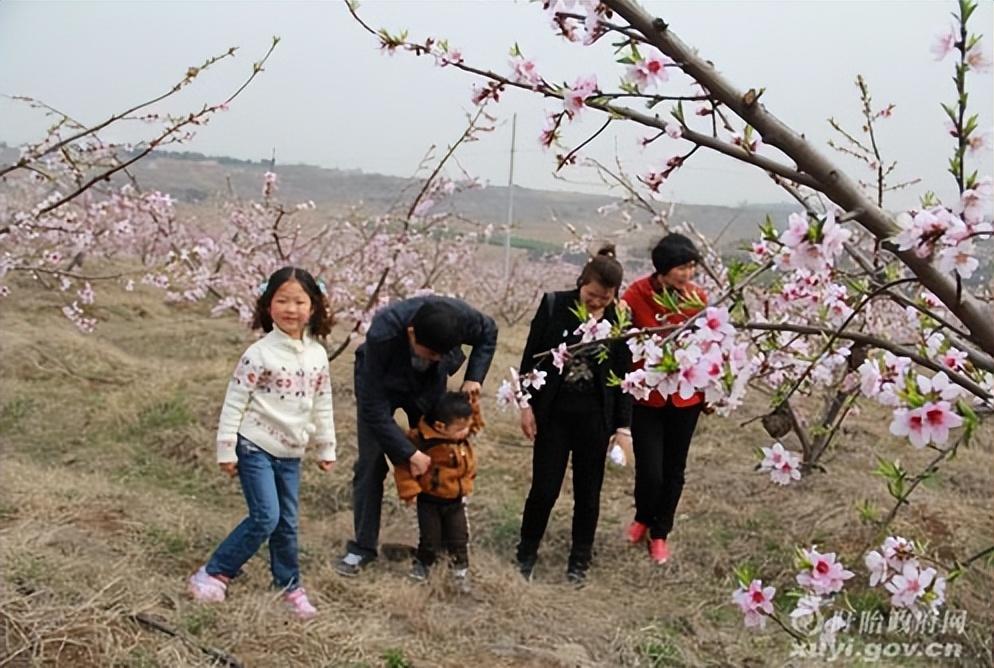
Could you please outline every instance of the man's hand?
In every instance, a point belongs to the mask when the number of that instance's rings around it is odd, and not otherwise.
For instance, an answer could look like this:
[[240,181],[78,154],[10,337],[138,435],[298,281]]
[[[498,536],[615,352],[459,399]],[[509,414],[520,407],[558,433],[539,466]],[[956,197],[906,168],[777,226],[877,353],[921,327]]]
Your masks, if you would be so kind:
[[230,477],[235,477],[237,474],[237,462],[223,462],[219,463],[220,470]]
[[335,464],[335,460],[320,460],[316,463],[319,469],[324,472],[329,472],[334,468]]
[[522,409],[520,419],[522,432],[526,438],[533,442],[535,440],[537,433],[537,426],[533,410],[530,406]]
[[409,465],[412,475],[416,477],[426,473],[431,463],[431,459],[425,452],[417,451],[409,458]]
[[464,381],[460,389],[474,399],[478,399],[481,391],[481,383],[474,381],[470,381]]

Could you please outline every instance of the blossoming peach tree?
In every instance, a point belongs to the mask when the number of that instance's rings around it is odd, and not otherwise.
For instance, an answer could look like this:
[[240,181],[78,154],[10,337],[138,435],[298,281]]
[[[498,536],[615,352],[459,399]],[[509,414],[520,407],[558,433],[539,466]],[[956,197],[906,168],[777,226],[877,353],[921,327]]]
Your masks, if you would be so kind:
[[[946,203],[927,191],[916,208],[896,214],[884,208],[885,193],[918,184],[915,180],[893,183],[894,164],[885,161],[874,128],[894,116],[894,105],[875,108],[864,78],[857,78],[864,123],[859,133],[830,120],[839,137],[829,146],[870,170],[870,178],[854,179],[762,104],[763,90],[741,91],[700,54],[680,40],[664,19],[653,17],[630,0],[546,0],[541,4],[557,36],[584,46],[611,43],[607,53],[624,69],[614,88],[584,73],[560,84],[514,43],[504,70],[475,65],[447,39],[428,37],[418,41],[366,24],[353,1],[348,9],[385,51],[428,56],[440,67],[476,74],[472,103],[499,102],[508,90],[526,91],[549,101],[539,145],[554,151],[557,170],[586,160],[581,152],[613,122],[631,122],[651,130],[642,145],[683,146],[639,174],[636,183],[619,178],[628,200],[645,203],[703,148],[761,169],[797,200],[799,207],[782,228],[767,218],[746,258],[727,261],[709,252],[704,282],[711,299],[704,305],[671,293],[656,296],[662,305],[698,313],[682,325],[635,330],[625,320],[612,327],[577,310],[579,343],[544,352],[558,371],[576,349],[624,337],[640,366],[615,382],[636,398],[654,391],[688,397],[703,391],[707,402],[725,416],[741,406],[750,388],[771,395],[771,409],[762,422],[776,439],[793,430],[801,444],[800,454],[777,442],[761,449],[758,469],[783,486],[814,469],[861,396],[891,410],[890,433],[937,454],[927,470],[913,476],[896,462],[881,460],[877,470],[896,503],[887,517],[877,519],[881,536],[913,490],[969,439],[994,402],[994,330],[990,289],[971,281],[980,266],[976,243],[990,239],[991,180],[967,169],[971,153],[986,147],[979,115],[968,113],[967,75],[991,68],[981,38],[967,28],[977,2],[959,0],[955,26],[938,38],[932,52],[939,61],[955,54],[956,101],[942,105],[955,146],[948,166],[960,196]],[[769,619],[799,640],[810,638],[809,620],[817,619],[820,640],[830,642],[846,624],[846,585],[854,576],[837,555],[812,545],[797,550],[795,585],[784,604],[773,605],[776,589],[745,568],[737,569],[738,588],[732,597],[749,627],[763,627]],[[884,587],[892,607],[921,615],[933,614],[944,602],[946,585],[968,565],[993,553],[994,546],[948,566],[935,563],[922,544],[893,534],[862,556],[871,587]],[[497,394],[503,405],[524,405],[549,372],[538,369],[521,378],[513,368]],[[589,112],[604,114],[604,124],[588,138],[566,145],[571,122]],[[825,405],[816,420],[806,421],[793,397],[818,393]],[[666,118],[650,111],[670,104]]]
[[[31,277],[58,295],[63,313],[82,331],[91,332],[99,322],[98,286],[115,282],[130,291],[139,283],[158,289],[169,302],[211,302],[214,314],[230,313],[249,322],[259,286],[273,270],[288,263],[303,266],[322,279],[337,325],[329,351],[333,358],[364,333],[376,309],[389,300],[435,289],[479,300],[508,320],[521,318],[523,301],[538,293],[541,278],[562,269],[561,257],[535,263],[513,281],[499,275],[498,262],[480,262],[481,244],[493,231],[454,215],[447,202],[460,191],[480,185],[461,170],[452,177],[446,171],[457,148],[490,130],[490,118],[482,108],[469,119],[462,134],[440,155],[432,148],[418,167],[415,192],[407,203],[376,216],[357,208],[321,216],[313,202],[289,204],[280,200],[277,172],[266,172],[257,199],[224,202],[222,220],[209,219],[202,223],[180,211],[170,194],[144,190],[130,168],[154,151],[189,142],[196,131],[222,113],[261,72],[279,40],[275,37],[268,51],[252,68],[247,80],[224,101],[183,115],[158,111],[163,103],[181,93],[206,71],[236,56],[235,48],[188,69],[181,79],[161,94],[90,126],[36,99],[19,98],[53,120],[43,140],[23,145],[18,158],[0,167],[0,299],[18,286],[16,276]],[[152,134],[128,143],[105,141],[107,135],[140,134],[149,127]],[[486,281],[464,281],[465,267],[479,265]],[[515,256],[514,267],[527,260]]]

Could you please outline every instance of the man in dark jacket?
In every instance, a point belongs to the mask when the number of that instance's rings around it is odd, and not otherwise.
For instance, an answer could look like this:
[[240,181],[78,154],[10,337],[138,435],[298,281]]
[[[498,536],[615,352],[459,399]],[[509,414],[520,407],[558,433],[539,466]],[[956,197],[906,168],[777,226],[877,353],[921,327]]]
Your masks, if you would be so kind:
[[394,419],[394,411],[403,409],[411,428],[415,427],[426,409],[445,393],[447,378],[455,374],[466,359],[460,345],[467,344],[472,347],[461,390],[477,396],[496,350],[497,328],[495,321],[460,300],[436,296],[425,296],[407,299],[385,307],[374,316],[365,341],[356,351],[354,372],[358,438],[358,457],[354,467],[353,502],[355,538],[348,543],[347,552],[336,564],[337,573],[352,577],[377,556],[384,481],[388,468],[385,456],[395,463],[408,463],[414,476],[423,473],[431,462],[429,456],[417,450]]

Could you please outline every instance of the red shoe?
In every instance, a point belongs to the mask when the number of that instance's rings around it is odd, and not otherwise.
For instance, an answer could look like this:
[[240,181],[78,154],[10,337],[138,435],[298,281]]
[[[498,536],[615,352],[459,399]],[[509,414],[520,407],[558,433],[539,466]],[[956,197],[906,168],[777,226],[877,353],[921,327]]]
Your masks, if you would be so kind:
[[665,539],[650,539],[648,547],[650,557],[655,563],[660,565],[666,563],[671,555]]
[[628,543],[635,545],[641,542],[645,539],[648,530],[648,526],[636,520],[635,519],[627,528],[625,532],[625,536]]

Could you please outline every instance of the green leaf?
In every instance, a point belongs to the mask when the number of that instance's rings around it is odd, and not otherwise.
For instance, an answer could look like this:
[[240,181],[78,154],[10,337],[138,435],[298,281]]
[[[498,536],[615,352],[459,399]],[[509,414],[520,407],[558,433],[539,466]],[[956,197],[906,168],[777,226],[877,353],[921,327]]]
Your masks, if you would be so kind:
[[739,566],[734,567],[733,572],[735,578],[739,585],[745,588],[748,588],[751,582],[756,578],[755,568],[748,564],[744,564]]
[[590,313],[585,304],[580,301],[576,301],[574,306],[570,307],[570,312],[582,323],[586,322],[590,317]]

